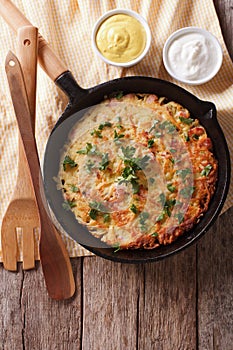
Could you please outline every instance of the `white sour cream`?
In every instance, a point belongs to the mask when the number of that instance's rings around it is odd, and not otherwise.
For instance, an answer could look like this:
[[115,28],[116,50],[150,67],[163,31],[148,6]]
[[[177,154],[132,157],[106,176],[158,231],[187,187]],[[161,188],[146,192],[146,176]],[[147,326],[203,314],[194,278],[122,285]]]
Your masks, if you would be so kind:
[[215,68],[218,60],[218,53],[214,44],[206,37],[199,33],[194,33],[190,32],[179,36],[171,43],[168,49],[167,53],[168,63],[171,69],[176,75],[184,79],[193,81],[203,79],[210,75]]

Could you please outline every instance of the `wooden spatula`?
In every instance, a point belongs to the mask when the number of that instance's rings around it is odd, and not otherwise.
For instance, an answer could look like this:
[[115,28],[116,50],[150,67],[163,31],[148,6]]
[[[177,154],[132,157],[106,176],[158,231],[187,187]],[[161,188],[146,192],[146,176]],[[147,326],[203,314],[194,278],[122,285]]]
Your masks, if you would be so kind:
[[[22,237],[23,259],[23,269],[27,270],[35,267],[34,246],[34,231],[39,228],[39,216],[33,188],[22,143],[20,135],[18,136],[18,170],[16,182],[13,194],[11,198],[4,216],[1,229],[1,236],[3,260],[4,268],[11,271],[17,271],[17,254],[18,256],[17,232],[20,232]],[[32,26],[22,27],[18,30],[18,55],[24,76],[31,116],[31,120],[33,131],[35,126],[35,113],[36,91],[37,60],[38,42],[38,29]]]
[[30,171],[40,217],[41,230],[40,247],[40,257],[43,271],[48,292],[50,296],[55,299],[65,299],[69,298],[74,294],[75,286],[71,265],[68,253],[60,236],[53,224],[49,215],[49,210],[44,192],[43,183],[40,166],[36,143],[31,123],[31,119],[27,96],[22,72],[19,61],[15,55],[10,51],[6,58],[5,67],[17,121]]

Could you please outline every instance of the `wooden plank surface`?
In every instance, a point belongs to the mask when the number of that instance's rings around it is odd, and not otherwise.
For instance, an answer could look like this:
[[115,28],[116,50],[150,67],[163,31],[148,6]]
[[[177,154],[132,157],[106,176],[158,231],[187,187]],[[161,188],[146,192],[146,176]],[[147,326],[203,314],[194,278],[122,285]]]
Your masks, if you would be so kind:
[[[173,257],[155,264],[135,265],[115,264],[97,257],[71,259],[77,288],[75,296],[69,301],[57,302],[50,299],[47,294],[40,264],[37,265],[35,270],[24,272],[20,267],[18,273],[11,273],[0,267],[0,349],[5,350],[78,350],[118,349],[129,350],[232,350],[233,338],[233,298],[232,251],[233,229],[233,207],[217,220],[215,224],[197,245]],[[233,58],[233,0],[214,0],[219,17],[225,40],[232,58]]]
[[228,212],[224,214],[203,238],[198,245],[198,254],[197,258],[198,264],[197,268],[198,270],[197,302],[198,314],[197,322],[198,328],[198,341],[199,349],[214,350],[233,350],[233,269],[232,258],[233,236],[233,207]]

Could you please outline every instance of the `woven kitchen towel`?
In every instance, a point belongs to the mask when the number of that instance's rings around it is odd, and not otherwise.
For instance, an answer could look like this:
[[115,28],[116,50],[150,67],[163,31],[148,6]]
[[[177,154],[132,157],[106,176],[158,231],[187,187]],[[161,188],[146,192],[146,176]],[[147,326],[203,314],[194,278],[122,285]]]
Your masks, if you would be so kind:
[[[21,0],[12,0],[16,5],[51,44],[54,50],[72,72],[78,82],[82,87],[87,88],[108,80],[131,75],[151,76],[172,81],[190,91],[201,99],[214,102],[218,111],[218,118],[227,139],[232,159],[233,153],[233,120],[232,116],[233,106],[233,66],[224,43],[215,9],[212,0],[201,1],[197,0],[184,1],[180,0],[117,0],[113,1],[101,0],[43,0],[39,1]],[[94,55],[91,46],[90,38],[93,25],[100,15],[113,8],[129,8],[139,13],[147,19],[152,33],[152,46],[146,58],[137,65],[127,69],[122,69],[107,65]],[[200,86],[190,86],[177,82],[168,75],[162,63],[162,48],[169,35],[176,30],[188,26],[197,26],[208,30],[218,38],[222,47],[224,56],[223,64],[218,74],[212,81]],[[16,51],[16,35],[0,17],[0,77],[1,81],[0,120],[0,189],[0,224],[14,188],[17,168],[17,128],[4,69],[5,58],[9,49]],[[46,141],[54,124],[66,105],[67,100],[64,95],[39,67],[38,72],[37,101],[37,114],[36,133],[40,157],[42,161]],[[71,256],[92,255],[63,233],[61,233]],[[233,205],[233,181],[223,211],[224,211]],[[21,257],[21,245],[19,236],[19,261]]]

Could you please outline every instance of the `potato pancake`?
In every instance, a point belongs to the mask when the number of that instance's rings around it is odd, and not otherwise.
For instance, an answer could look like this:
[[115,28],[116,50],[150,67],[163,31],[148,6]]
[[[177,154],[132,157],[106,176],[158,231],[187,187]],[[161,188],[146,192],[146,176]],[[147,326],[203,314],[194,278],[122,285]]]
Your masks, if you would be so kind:
[[150,249],[171,243],[193,227],[207,210],[212,196],[215,190],[218,164],[213,154],[211,141],[199,120],[190,115],[188,110],[174,101],[167,101],[164,97],[148,94],[129,94],[107,99],[100,104],[88,109],[84,116],[72,130],[61,158],[58,177],[58,188],[63,191],[64,201],[64,209],[71,210],[80,224],[85,225],[93,235],[109,245],[118,249],[132,249],[141,248]]

